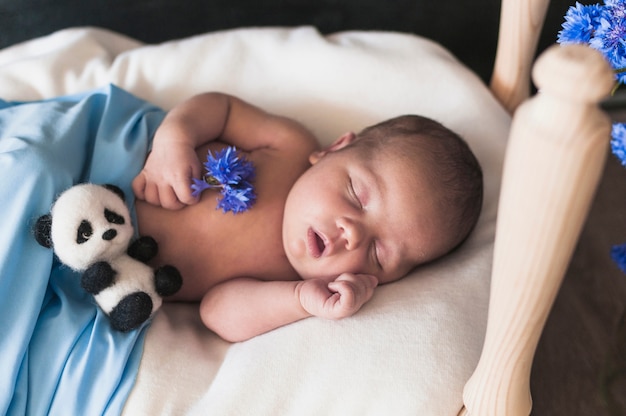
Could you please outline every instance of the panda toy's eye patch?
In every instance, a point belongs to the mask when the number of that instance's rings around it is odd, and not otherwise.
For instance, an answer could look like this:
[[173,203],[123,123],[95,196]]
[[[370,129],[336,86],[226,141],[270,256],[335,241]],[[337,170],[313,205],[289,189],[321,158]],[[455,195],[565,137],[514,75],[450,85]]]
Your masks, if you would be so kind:
[[84,243],[89,240],[93,233],[93,229],[91,224],[88,220],[83,220],[78,228],[76,240],[77,244],[81,244]]
[[115,224],[122,225],[125,223],[124,217],[110,210],[105,208],[104,215],[106,219],[109,223]]

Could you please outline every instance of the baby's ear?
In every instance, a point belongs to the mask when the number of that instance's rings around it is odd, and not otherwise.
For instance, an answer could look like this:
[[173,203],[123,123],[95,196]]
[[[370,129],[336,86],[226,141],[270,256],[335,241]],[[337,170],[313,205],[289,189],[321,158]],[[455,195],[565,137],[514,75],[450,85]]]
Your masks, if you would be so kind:
[[352,132],[345,133],[337,139],[330,145],[321,150],[313,152],[309,157],[309,161],[312,165],[316,163],[323,157],[327,154],[344,148],[356,140],[357,136]]

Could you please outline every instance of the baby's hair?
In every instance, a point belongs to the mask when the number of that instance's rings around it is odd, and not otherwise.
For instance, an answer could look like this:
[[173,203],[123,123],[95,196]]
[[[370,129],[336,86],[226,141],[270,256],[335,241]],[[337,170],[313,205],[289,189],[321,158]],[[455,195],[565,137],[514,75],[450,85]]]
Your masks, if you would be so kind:
[[366,128],[356,136],[360,139],[354,142],[378,152],[392,151],[394,157],[403,158],[417,168],[422,169],[426,168],[425,172],[437,199],[438,212],[442,213],[444,232],[447,237],[443,254],[454,249],[465,240],[477,223],[482,206],[483,196],[483,181],[482,170],[478,161],[467,144],[459,135],[438,122],[426,117],[415,115],[403,115]]

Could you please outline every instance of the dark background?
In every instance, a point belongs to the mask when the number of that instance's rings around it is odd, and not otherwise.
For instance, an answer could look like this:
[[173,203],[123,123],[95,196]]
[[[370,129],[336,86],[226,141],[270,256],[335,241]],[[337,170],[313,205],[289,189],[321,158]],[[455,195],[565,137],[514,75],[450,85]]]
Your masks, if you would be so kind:
[[[500,8],[500,0],[136,0],[0,0],[0,48],[71,26],[97,26],[111,29],[147,43],[156,43],[211,31],[240,27],[314,25],[323,33],[351,30],[384,30],[410,32],[436,40],[451,51],[485,81],[489,80],[495,54]],[[626,304],[626,276],[617,269],[609,257],[610,246],[626,241],[626,172],[612,156],[609,161],[590,215],[540,342],[532,370],[533,416],[611,416],[626,415],[626,324],[622,315]],[[539,51],[554,43],[565,13],[574,0],[553,0],[540,38]]]

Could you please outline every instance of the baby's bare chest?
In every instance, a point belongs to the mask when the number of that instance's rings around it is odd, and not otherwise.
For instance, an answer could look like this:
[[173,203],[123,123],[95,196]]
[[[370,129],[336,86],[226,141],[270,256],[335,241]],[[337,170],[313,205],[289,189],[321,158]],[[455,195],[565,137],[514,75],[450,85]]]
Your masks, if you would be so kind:
[[239,214],[225,213],[216,207],[220,194],[215,191],[204,191],[199,203],[177,211],[170,211],[141,202],[137,202],[137,212],[141,234],[154,236],[159,245],[159,254],[156,260],[159,264],[172,264],[180,270],[183,277],[183,287],[176,298],[187,300],[199,300],[210,287],[220,282],[237,277],[252,277],[264,280],[290,280],[298,278],[285,256],[282,240],[282,229],[283,213],[286,197],[297,176],[289,177],[283,176],[276,180],[276,176],[264,174],[263,164],[255,181],[256,201],[248,211]]

